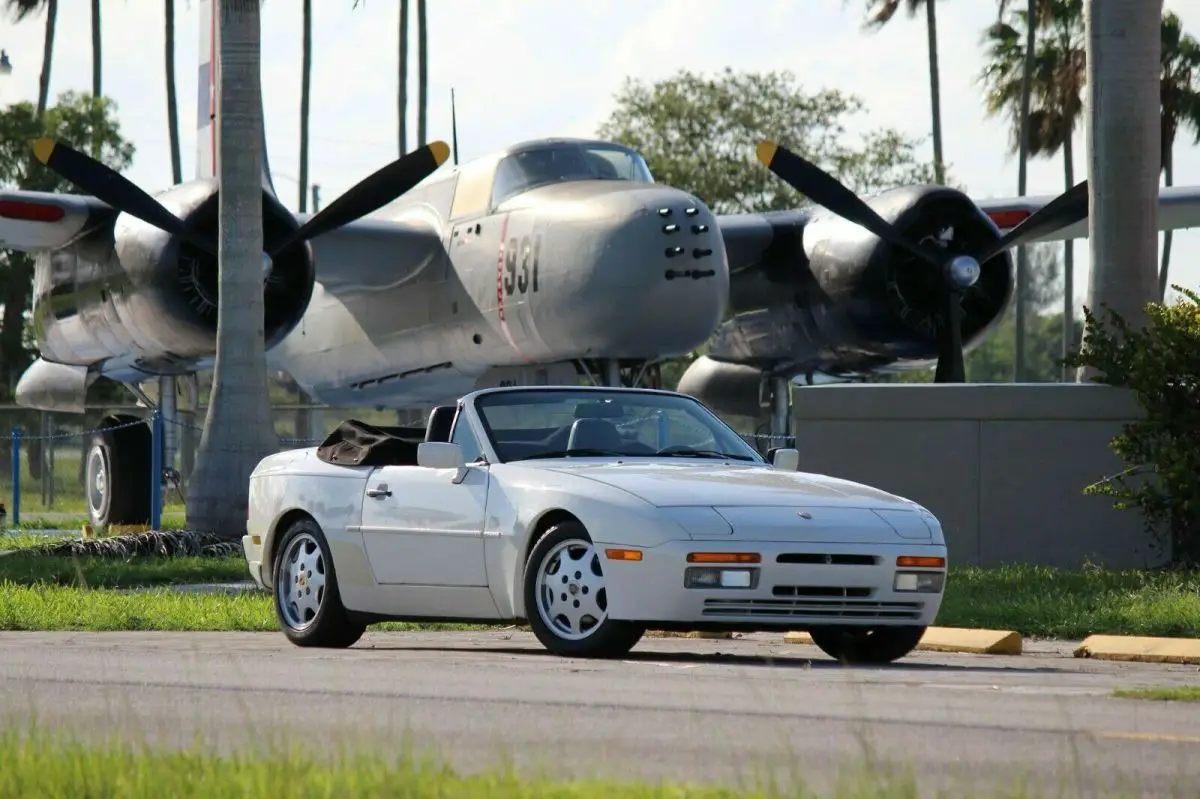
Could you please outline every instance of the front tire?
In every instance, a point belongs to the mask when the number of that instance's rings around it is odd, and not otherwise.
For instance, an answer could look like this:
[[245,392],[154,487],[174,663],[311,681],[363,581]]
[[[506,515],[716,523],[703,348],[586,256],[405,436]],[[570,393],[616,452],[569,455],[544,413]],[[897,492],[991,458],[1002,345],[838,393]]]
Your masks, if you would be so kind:
[[814,644],[830,657],[850,665],[877,665],[890,663],[909,655],[919,643],[927,628],[923,626],[885,626],[873,628],[858,628],[850,627],[815,629],[809,631]]
[[293,644],[304,647],[345,648],[359,641],[367,626],[351,619],[340,599],[334,566],[327,541],[319,526],[312,519],[300,519],[293,523],[284,534],[272,566],[275,610],[283,633]]
[[547,650],[559,656],[592,657],[607,658],[626,654],[642,637],[645,628],[634,623],[609,619],[607,590],[599,556],[585,527],[577,521],[569,521],[554,526],[539,540],[531,553],[524,572],[524,600],[529,624],[535,635]]

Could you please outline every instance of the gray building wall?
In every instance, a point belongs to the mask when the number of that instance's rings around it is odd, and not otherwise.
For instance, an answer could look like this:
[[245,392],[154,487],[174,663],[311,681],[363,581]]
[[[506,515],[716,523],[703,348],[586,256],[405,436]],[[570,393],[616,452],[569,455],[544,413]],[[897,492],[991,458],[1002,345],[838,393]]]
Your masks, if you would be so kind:
[[1071,384],[842,384],[793,388],[793,422],[802,469],[864,482],[922,503],[938,516],[943,525],[952,563],[994,566],[1009,563],[1029,563],[1075,569],[1089,561],[1113,568],[1137,568],[1162,564],[1167,553],[1153,546],[1139,512],[1114,510],[1108,497],[1082,494],[1084,487],[1126,467],[1109,448],[1109,441],[1141,413],[1132,393],[1103,385]]

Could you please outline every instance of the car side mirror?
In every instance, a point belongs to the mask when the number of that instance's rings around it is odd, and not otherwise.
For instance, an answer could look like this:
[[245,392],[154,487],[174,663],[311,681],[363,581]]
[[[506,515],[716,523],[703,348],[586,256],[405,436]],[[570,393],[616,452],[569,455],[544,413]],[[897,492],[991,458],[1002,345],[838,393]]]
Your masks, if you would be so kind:
[[789,471],[794,472],[799,470],[800,462],[800,454],[798,450],[793,448],[780,448],[773,451],[772,463],[775,468],[784,471]]
[[418,444],[417,455],[417,466],[438,469],[461,469],[465,467],[464,457],[461,445],[455,443],[441,442],[422,442]]

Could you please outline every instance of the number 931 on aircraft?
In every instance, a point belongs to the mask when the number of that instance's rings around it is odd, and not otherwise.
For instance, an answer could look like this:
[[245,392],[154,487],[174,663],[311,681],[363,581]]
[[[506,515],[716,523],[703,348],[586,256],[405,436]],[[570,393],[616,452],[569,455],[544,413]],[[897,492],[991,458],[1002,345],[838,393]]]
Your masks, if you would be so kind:
[[424,428],[378,427],[346,420],[318,446],[273,454],[260,462],[250,478],[249,520],[243,546],[254,581],[273,594],[278,621],[287,639],[300,646],[348,647],[373,623],[387,620],[527,623],[547,650],[563,656],[614,657],[630,651],[647,629],[729,631],[807,630],[824,652],[845,662],[889,663],[911,652],[940,609],[948,556],[940,522],[919,504],[863,484],[801,471],[797,449],[777,449],[768,461],[702,403],[682,393],[649,389],[572,386],[488,387],[433,409]]

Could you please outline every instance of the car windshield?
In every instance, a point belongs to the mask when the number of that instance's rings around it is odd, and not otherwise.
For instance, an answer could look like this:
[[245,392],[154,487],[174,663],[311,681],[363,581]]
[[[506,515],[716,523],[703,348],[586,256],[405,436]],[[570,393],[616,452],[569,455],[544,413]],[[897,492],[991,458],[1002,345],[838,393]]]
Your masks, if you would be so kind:
[[527,459],[601,456],[727,459],[763,464],[764,460],[737,433],[698,402],[686,396],[647,392],[623,391],[521,389],[480,395],[474,403],[494,449],[501,462]]

